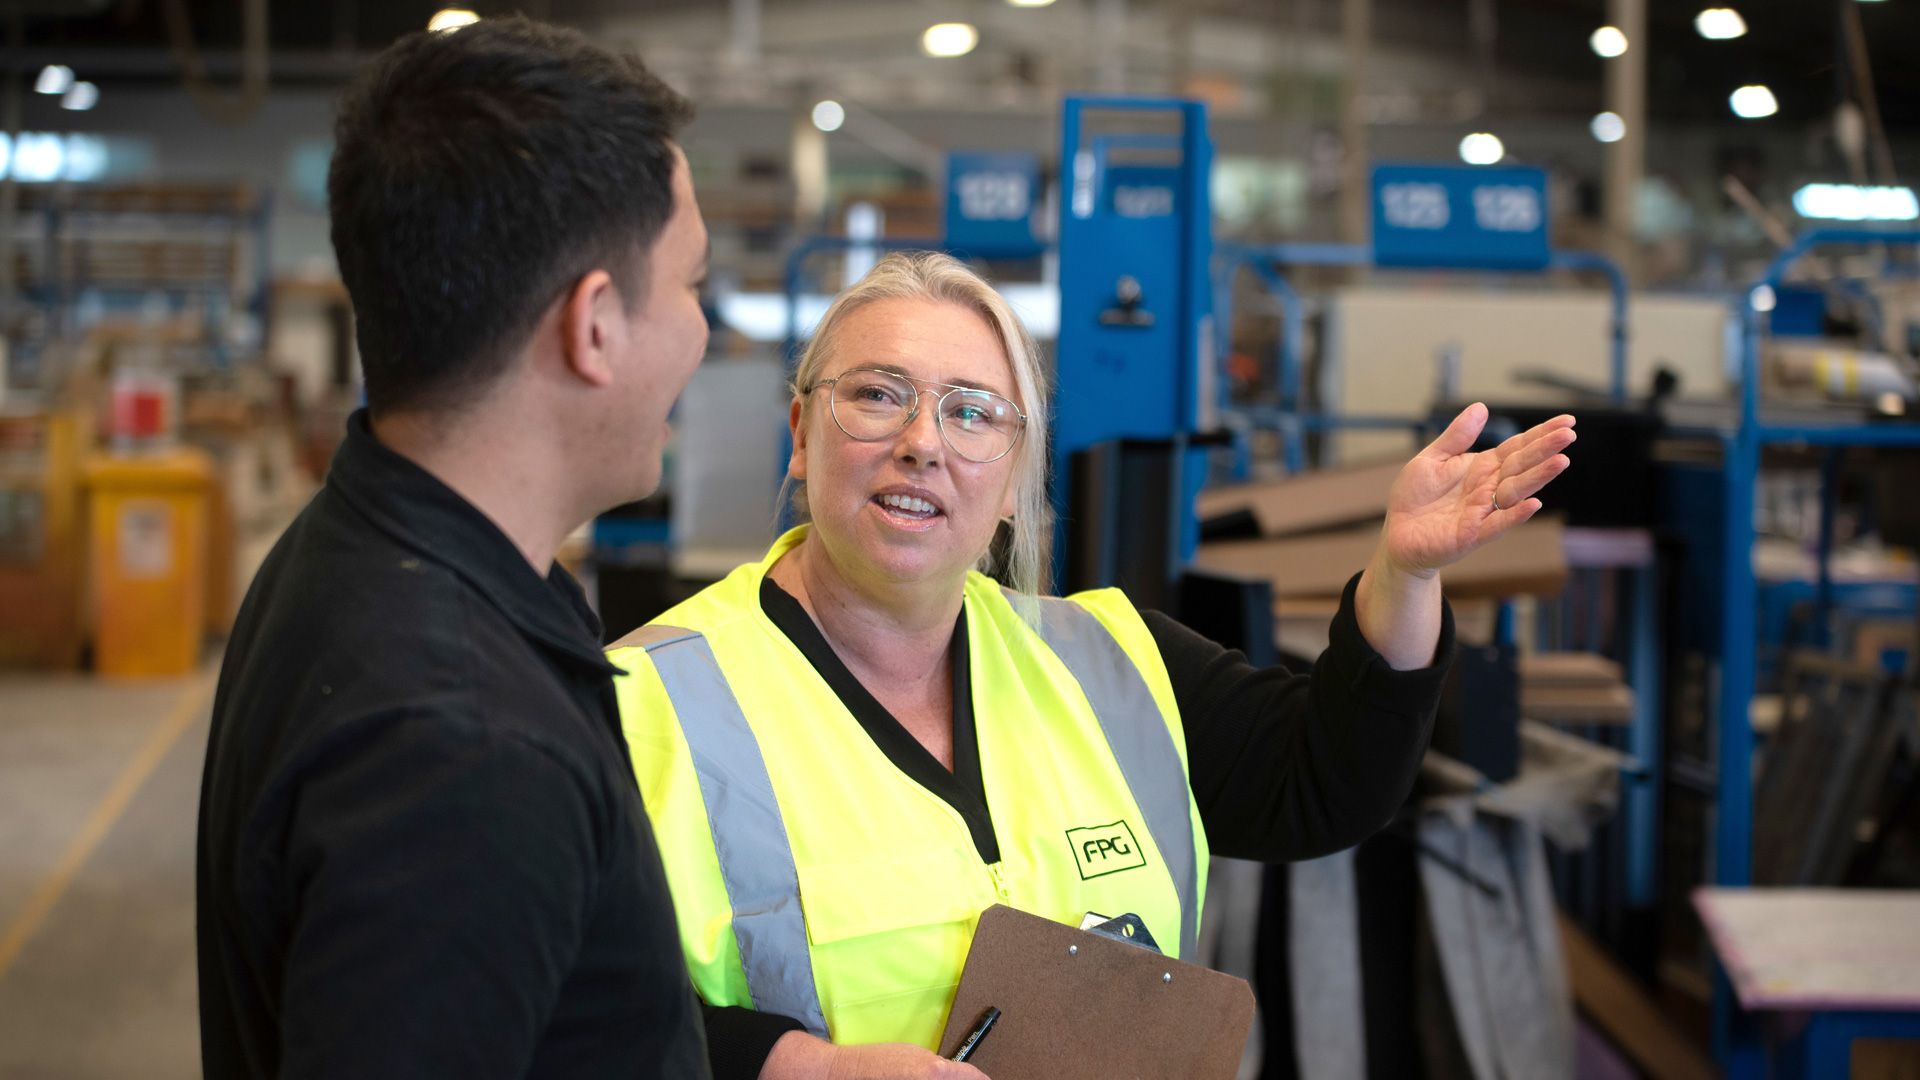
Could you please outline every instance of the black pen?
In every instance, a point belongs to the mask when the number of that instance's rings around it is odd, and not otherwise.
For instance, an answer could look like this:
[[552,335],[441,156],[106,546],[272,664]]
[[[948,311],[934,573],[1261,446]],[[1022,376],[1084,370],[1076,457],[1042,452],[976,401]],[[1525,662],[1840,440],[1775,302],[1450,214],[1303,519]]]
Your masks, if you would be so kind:
[[981,1015],[979,1019],[963,1040],[952,1059],[956,1062],[966,1062],[980,1042],[994,1025],[1003,1013],[998,1008],[990,1006]]

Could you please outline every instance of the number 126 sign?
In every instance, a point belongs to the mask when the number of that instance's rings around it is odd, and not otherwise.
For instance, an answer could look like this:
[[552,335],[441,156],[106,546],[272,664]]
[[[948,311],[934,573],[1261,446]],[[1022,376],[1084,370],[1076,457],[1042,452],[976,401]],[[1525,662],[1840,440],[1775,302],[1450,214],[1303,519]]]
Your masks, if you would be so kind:
[[1549,256],[1545,171],[1521,167],[1494,168],[1469,166],[1380,164],[1373,169],[1373,254],[1377,265],[1532,270],[1546,267]]

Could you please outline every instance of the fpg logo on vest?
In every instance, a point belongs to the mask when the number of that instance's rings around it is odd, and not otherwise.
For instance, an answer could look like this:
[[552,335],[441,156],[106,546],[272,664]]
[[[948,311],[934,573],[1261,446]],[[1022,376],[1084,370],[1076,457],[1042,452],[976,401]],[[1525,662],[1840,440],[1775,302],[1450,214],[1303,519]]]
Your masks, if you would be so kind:
[[1083,881],[1145,866],[1146,858],[1126,821],[1123,819],[1106,825],[1081,827],[1067,830],[1065,835]]

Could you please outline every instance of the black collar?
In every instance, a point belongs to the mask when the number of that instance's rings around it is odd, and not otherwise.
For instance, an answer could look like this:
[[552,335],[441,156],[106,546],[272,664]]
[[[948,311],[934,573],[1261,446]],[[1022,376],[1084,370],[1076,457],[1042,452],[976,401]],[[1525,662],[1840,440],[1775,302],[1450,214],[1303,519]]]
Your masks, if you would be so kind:
[[560,655],[603,673],[622,674],[622,670],[607,662],[600,646],[601,626],[574,578],[555,562],[544,579],[534,571],[520,551],[490,518],[420,466],[379,442],[369,428],[365,408],[349,416],[345,438],[331,463],[326,486],[395,540],[452,571],[485,597],[520,631]]
[[951,643],[953,768],[950,772],[864,687],[843,662],[798,600],[767,576],[762,578],[759,600],[766,617],[794,643],[891,763],[908,777],[952,807],[964,819],[981,859],[990,865],[1002,861],[986,798],[971,691],[969,643],[965,607],[959,614]]

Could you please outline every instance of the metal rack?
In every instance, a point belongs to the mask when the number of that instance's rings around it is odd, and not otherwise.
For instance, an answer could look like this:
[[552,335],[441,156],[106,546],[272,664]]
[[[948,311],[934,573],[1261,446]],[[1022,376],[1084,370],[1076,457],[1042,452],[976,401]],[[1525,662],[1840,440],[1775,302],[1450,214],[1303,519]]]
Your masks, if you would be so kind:
[[17,239],[12,252],[21,299],[47,312],[55,332],[72,332],[78,299],[89,291],[111,300],[162,294],[185,310],[201,309],[207,322],[209,358],[220,368],[231,364],[224,324],[235,314],[246,313],[258,320],[263,341],[270,289],[269,198],[239,185],[148,187],[66,187],[39,192],[22,220],[38,219],[40,236]]
[[[1770,445],[1818,446],[1835,450],[1848,447],[1920,447],[1920,422],[1807,424],[1770,422],[1762,413],[1759,396],[1760,354],[1765,312],[1755,307],[1754,296],[1761,288],[1778,289],[1788,269],[1815,248],[1834,245],[1920,246],[1920,231],[1888,232],[1858,229],[1810,230],[1779,254],[1741,297],[1740,413],[1737,427],[1717,432],[1723,446],[1724,520],[1721,551],[1721,674],[1718,688],[1716,814],[1713,879],[1720,886],[1746,886],[1752,882],[1754,825],[1752,764],[1755,741],[1749,713],[1758,674],[1757,580],[1752,565],[1755,490],[1763,448]],[[1766,1065],[1753,1019],[1737,1010],[1725,972],[1715,970],[1714,1047],[1732,1077],[1763,1076]],[[1822,523],[1817,558],[1817,597],[1831,597],[1832,497],[1833,469],[1823,475]]]
[[[1224,364],[1231,346],[1233,277],[1241,267],[1250,268],[1279,300],[1284,315],[1279,353],[1280,404],[1276,407],[1236,405],[1231,399],[1231,389],[1224,376],[1217,381],[1219,415],[1240,419],[1235,445],[1235,477],[1244,480],[1247,470],[1246,432],[1261,427],[1279,432],[1286,466],[1290,473],[1305,468],[1305,433],[1342,428],[1425,428],[1429,418],[1334,414],[1302,410],[1301,374],[1304,345],[1304,303],[1280,268],[1289,266],[1376,267],[1373,249],[1367,245],[1288,243],[1261,246],[1217,243],[1214,282],[1217,362]],[[1557,250],[1543,270],[1600,271],[1607,276],[1611,295],[1610,392],[1616,405],[1626,401],[1627,313],[1628,282],[1616,263],[1597,252]]]

